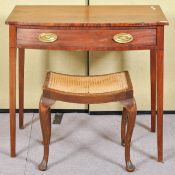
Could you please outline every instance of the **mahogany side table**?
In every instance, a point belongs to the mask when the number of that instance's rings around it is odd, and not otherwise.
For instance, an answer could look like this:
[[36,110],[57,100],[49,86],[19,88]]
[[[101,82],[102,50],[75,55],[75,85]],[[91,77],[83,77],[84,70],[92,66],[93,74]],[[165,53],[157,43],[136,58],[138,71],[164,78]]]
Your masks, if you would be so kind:
[[9,67],[10,75],[9,79],[10,83],[10,89],[9,93],[10,97],[10,125],[11,147],[11,156],[15,157],[16,125],[16,115],[15,111],[16,107],[16,52],[18,47],[19,55],[19,106],[20,128],[23,128],[23,112],[24,90],[24,55],[25,49],[39,49],[62,50],[103,51],[143,50],[150,50],[151,98],[151,132],[155,131],[156,108],[157,110],[157,134],[158,156],[158,161],[163,161],[163,78],[164,56],[164,26],[168,24],[167,20],[159,6],[148,6],[150,5],[138,6],[134,5],[132,6],[16,6],[6,21],[9,26]]

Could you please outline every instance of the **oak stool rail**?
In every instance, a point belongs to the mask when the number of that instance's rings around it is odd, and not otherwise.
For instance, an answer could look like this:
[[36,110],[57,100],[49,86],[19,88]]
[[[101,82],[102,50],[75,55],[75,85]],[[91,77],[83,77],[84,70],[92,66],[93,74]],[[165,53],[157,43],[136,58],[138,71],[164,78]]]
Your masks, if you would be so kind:
[[39,165],[38,168],[42,171],[46,170],[48,161],[49,151],[49,146],[51,134],[51,115],[50,108],[57,100],[74,103],[90,104],[94,104],[111,102],[120,101],[123,106],[123,110],[121,126],[121,143],[125,148],[125,154],[126,170],[130,172],[134,171],[135,167],[132,163],[130,157],[130,144],[135,122],[137,110],[135,100],[133,94],[133,89],[130,77],[128,71],[122,72],[102,75],[90,76],[77,76],[61,74],[52,72],[48,72],[46,78],[43,88],[43,93],[39,105],[40,123],[43,137],[44,153],[42,161]]

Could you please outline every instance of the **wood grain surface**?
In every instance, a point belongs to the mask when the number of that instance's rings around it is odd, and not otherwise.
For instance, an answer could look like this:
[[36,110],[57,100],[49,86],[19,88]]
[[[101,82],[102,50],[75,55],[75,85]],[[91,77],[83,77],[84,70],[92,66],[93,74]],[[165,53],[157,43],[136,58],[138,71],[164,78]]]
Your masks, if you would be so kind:
[[[156,46],[156,29],[135,29],[129,30],[131,29],[119,30],[80,30],[82,29],[76,30],[62,30],[40,29],[22,29],[20,27],[17,31],[17,47],[22,48],[44,49],[48,49],[71,50],[121,50],[126,49],[124,50],[131,49],[129,50],[138,49],[148,49],[152,46]],[[134,39],[131,42],[123,44],[118,43],[113,40],[114,35],[121,33],[127,33],[132,35]],[[53,33],[57,35],[58,39],[54,42],[50,43],[46,43],[42,42],[38,39],[41,33]]]
[[106,6],[44,6],[16,6],[6,21],[7,24],[23,25],[52,26],[141,26],[158,25],[162,25],[169,24],[167,20],[159,6],[141,5],[136,5],[130,6],[132,5]]

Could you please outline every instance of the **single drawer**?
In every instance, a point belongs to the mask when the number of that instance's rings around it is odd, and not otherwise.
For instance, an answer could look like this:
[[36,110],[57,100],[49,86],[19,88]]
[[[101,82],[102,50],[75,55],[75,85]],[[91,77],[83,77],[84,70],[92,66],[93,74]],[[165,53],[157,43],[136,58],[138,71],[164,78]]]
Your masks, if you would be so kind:
[[53,29],[52,30],[46,29],[28,29],[18,28],[17,33],[17,47],[33,48],[40,49],[47,49],[70,50],[111,50],[144,49],[148,49],[156,45],[156,29],[141,29],[119,30],[97,30],[93,29],[89,30],[85,29],[84,30],[76,29],[78,30],[72,29],[63,30]]

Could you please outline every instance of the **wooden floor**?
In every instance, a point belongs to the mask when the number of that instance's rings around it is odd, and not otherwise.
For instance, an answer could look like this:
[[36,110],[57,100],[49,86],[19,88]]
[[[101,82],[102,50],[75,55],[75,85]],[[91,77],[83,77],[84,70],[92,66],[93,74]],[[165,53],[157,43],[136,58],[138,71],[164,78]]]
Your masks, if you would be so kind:
[[[104,116],[90,116],[86,114],[80,114],[74,113],[72,114],[65,114],[62,121],[61,125],[52,125],[52,138],[50,148],[51,148],[48,169],[46,172],[40,172],[37,168],[38,163],[41,161],[43,148],[41,142],[41,132],[40,130],[38,114],[25,114],[25,129],[20,131],[17,127],[17,158],[9,158],[9,121],[8,114],[0,114],[0,175],[52,175],[56,174],[65,175],[128,175],[124,168],[124,150],[120,143],[120,127],[121,117],[112,115]],[[165,163],[158,163],[156,160],[157,151],[156,146],[156,133],[149,133],[150,119],[150,115],[138,115],[132,142],[132,148],[131,150],[132,160],[136,167],[136,171],[130,174],[139,175],[143,175],[147,174],[156,175],[174,175],[175,169],[175,115],[165,115],[164,120],[164,159]]]

